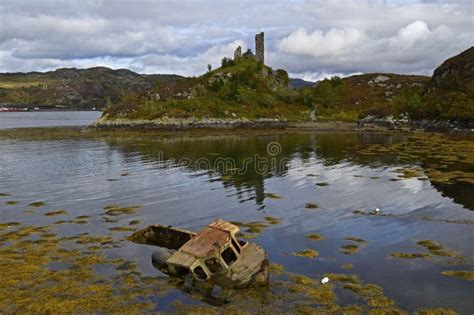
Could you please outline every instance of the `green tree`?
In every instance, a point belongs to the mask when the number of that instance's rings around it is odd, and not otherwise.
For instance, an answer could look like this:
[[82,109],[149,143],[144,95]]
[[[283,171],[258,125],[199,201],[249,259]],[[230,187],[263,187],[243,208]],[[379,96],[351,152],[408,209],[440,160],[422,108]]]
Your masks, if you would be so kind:
[[223,68],[233,66],[235,63],[235,61],[230,58],[226,57],[224,57],[221,62],[221,65]]
[[329,80],[325,79],[316,86],[314,93],[314,99],[315,103],[320,105],[326,109],[331,109],[335,107],[337,103],[338,97],[336,88],[334,88],[332,82]]

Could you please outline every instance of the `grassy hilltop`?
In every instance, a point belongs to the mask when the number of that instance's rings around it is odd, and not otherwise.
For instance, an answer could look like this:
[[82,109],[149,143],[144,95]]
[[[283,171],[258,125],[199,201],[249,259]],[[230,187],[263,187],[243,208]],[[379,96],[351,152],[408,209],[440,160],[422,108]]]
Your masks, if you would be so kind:
[[413,99],[419,100],[425,84],[429,81],[429,77],[388,74],[367,74],[343,78],[335,77],[296,89],[289,84],[288,74],[283,69],[275,70],[250,58],[242,58],[235,61],[224,59],[222,67],[196,78],[182,78],[174,84],[160,84],[147,93],[139,93],[131,94],[107,109],[106,114],[109,119],[119,118],[138,119],[154,119],[163,117],[184,118],[192,117],[201,118],[205,117],[222,118],[283,118],[293,121],[306,121],[310,119],[310,113],[314,110],[319,120],[340,120],[353,121],[368,113],[384,115],[406,111],[403,104]]
[[109,107],[106,112],[109,118],[150,119],[154,119],[163,117],[184,118],[194,117],[199,118],[246,118],[250,119],[263,118],[287,118],[293,120],[303,119],[309,115],[310,108],[301,102],[299,93],[290,87],[288,75],[285,70],[275,70],[251,58],[243,58],[235,60],[224,59],[221,67],[199,77],[179,79],[175,84],[160,84],[146,94],[137,93],[129,95],[113,106]]

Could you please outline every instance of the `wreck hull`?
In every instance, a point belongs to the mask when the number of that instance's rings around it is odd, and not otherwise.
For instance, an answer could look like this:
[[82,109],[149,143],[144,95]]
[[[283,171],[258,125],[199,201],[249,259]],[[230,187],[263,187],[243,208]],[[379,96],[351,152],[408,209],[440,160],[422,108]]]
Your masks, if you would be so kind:
[[156,225],[152,225],[144,229],[137,231],[127,238],[131,241],[139,244],[143,244],[157,246],[165,248],[172,250],[177,250],[180,248],[193,237],[197,234],[196,233],[182,229],[169,226]]
[[202,283],[209,281],[222,287],[242,288],[251,285],[263,285],[268,284],[269,264],[266,252],[262,247],[254,243],[249,243],[235,238],[240,228],[230,223],[219,219],[214,221],[198,233],[177,228],[158,225],[152,225],[131,235],[128,239],[136,243],[161,247],[152,254],[152,262],[155,267],[167,275],[183,278],[190,276],[195,280]]

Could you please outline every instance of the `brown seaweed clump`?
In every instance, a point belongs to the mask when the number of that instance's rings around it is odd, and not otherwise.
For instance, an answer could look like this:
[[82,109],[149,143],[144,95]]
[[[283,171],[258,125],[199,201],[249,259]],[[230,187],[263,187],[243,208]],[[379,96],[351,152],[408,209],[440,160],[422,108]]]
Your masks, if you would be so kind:
[[51,216],[49,217],[55,216],[67,214],[67,211],[65,210],[59,210],[51,212],[50,212],[43,214],[46,216]]
[[342,246],[340,250],[342,253],[346,255],[350,255],[358,252],[359,250],[359,246],[354,244],[349,244]]
[[282,199],[283,197],[274,193],[265,193],[265,197],[271,199]]
[[306,249],[296,252],[292,253],[293,256],[297,256],[304,257],[311,259],[313,259],[319,255],[319,254],[316,250],[310,249]]
[[141,206],[135,205],[133,206],[121,207],[117,205],[109,205],[105,207],[104,206],[105,214],[104,212],[105,215],[114,216],[118,216],[128,214],[135,214],[136,212]]
[[417,244],[427,249],[432,255],[437,256],[452,257],[456,257],[460,255],[457,252],[448,250],[443,247],[443,246],[436,242],[431,240],[421,240],[423,241],[418,241]]
[[367,241],[361,238],[355,237],[347,237],[344,239],[359,243],[366,243]]
[[305,206],[306,209],[315,209],[319,208],[319,205],[317,203],[311,202],[313,203],[306,203]]
[[455,271],[451,270],[452,271],[443,271],[442,274],[448,276],[457,278],[469,281],[474,281],[474,271],[465,271],[459,270]]
[[275,225],[276,225],[281,223],[281,219],[275,217],[269,216],[267,216],[263,218],[270,224]]
[[28,205],[28,206],[32,207],[36,207],[36,208],[45,206],[47,204],[41,201],[36,201],[38,202],[33,202]]
[[324,240],[324,237],[322,235],[315,233],[311,233],[313,234],[309,234],[305,235],[305,238],[316,241]]
[[[79,239],[92,236],[82,235],[61,239],[47,227],[23,226],[13,231],[0,234],[0,238],[8,243],[0,248],[0,309],[6,313],[119,313],[126,309],[128,313],[150,312],[156,307],[151,301],[151,297],[156,295],[156,289],[162,292],[173,289],[166,282],[158,279],[146,283],[143,278],[136,270],[133,263],[118,259],[109,259],[105,257],[97,250],[93,252],[81,246],[74,249],[69,249],[62,247],[66,242],[75,238]],[[111,278],[95,273],[93,268],[98,265],[114,266],[118,273],[117,277]],[[57,270],[51,269],[50,264],[59,262],[66,267]],[[100,242],[97,246],[99,250],[103,248]]]
[[417,311],[416,314],[419,315],[458,315],[458,312],[455,311],[449,308],[433,308],[431,309],[422,309]]
[[426,253],[408,253],[396,252],[398,253],[393,253],[389,256],[396,258],[411,259],[423,258],[427,258],[431,257],[431,255]]

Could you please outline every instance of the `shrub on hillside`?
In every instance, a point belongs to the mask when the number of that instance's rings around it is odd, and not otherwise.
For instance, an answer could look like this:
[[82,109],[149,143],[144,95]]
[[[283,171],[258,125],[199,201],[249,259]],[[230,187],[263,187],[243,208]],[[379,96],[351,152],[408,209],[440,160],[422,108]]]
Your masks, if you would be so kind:
[[231,66],[235,65],[235,61],[233,59],[226,57],[224,57],[221,62],[221,64],[222,68],[231,67]]
[[278,81],[284,84],[284,85],[288,85],[289,81],[289,76],[287,72],[285,70],[281,69],[277,69],[275,73]]
[[422,96],[416,91],[412,90],[407,90],[399,94],[394,97],[393,102],[392,113],[393,111],[394,116],[398,116],[403,113],[408,113],[412,119],[418,119],[426,115],[423,110]]
[[391,112],[390,108],[386,105],[378,105],[367,109],[363,111],[359,114],[358,118],[361,119],[370,115],[379,118],[383,118],[388,116],[392,113]]
[[314,102],[319,106],[326,109],[334,108],[338,104],[340,95],[341,95],[340,90],[341,86],[338,81],[333,82],[332,80],[325,79],[316,86],[314,90],[313,97]]

